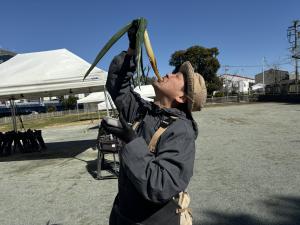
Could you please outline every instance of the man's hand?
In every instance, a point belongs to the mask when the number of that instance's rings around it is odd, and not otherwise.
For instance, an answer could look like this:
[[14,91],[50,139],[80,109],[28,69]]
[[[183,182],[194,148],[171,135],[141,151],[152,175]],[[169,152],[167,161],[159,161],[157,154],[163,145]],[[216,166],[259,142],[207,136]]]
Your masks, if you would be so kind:
[[129,48],[131,48],[133,50],[137,49],[136,48],[136,34],[138,30],[139,26],[139,24],[138,20],[133,20],[132,24],[127,33],[128,34],[129,44]]
[[136,133],[128,123],[126,122],[121,113],[119,115],[119,119],[122,125],[122,128],[111,126],[104,120],[101,121],[101,126],[105,131],[114,135],[123,141],[123,142],[128,143],[132,141],[133,139],[137,138],[137,134]]

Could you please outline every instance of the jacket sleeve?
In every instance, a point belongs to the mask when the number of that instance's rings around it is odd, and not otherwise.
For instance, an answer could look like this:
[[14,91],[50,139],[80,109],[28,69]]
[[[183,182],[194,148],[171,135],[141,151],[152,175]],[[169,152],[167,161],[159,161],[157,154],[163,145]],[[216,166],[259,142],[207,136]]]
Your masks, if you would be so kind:
[[141,99],[140,95],[134,92],[131,86],[131,80],[135,71],[136,66],[134,61],[134,57],[126,54],[126,52],[122,52],[113,59],[111,63],[109,68],[108,75],[106,83],[106,89],[107,89],[120,113],[122,113],[127,122],[132,122],[136,118],[138,111],[141,106],[140,99]]
[[[147,200],[157,203],[164,203],[180,192],[185,190],[189,182],[193,172],[195,153],[195,142],[194,137],[188,129],[189,128],[181,123],[177,123],[177,125],[173,127],[172,131],[168,130],[162,135],[156,149],[158,153],[155,157],[154,153],[149,152],[148,145],[142,137],[139,137],[128,143],[121,152],[122,162],[121,160],[121,165],[130,180],[138,191]],[[176,124],[175,121],[171,126]]]

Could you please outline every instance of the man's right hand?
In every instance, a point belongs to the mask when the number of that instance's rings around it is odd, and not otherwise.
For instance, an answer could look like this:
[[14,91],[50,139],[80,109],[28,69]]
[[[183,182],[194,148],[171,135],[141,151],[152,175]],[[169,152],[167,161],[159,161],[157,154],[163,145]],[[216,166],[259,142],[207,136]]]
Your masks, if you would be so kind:
[[134,20],[133,19],[132,24],[127,33],[128,34],[129,44],[129,48],[131,48],[133,50],[137,49],[136,48],[136,34],[138,30],[139,26],[139,24],[138,20]]

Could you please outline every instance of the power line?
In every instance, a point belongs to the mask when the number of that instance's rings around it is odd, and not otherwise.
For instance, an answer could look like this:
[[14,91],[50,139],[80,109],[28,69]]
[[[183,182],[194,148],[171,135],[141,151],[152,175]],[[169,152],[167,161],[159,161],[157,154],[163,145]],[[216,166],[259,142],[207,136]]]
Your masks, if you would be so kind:
[[[220,67],[225,68],[259,68],[263,66],[261,65],[223,65]],[[275,66],[282,65],[286,65],[292,63],[290,62],[283,62],[281,63],[277,63],[271,64],[271,65],[267,63],[268,66],[270,67],[274,65]]]
[[243,68],[248,67],[261,67],[261,65],[223,65],[220,67],[228,67],[226,68],[235,67],[245,67]]

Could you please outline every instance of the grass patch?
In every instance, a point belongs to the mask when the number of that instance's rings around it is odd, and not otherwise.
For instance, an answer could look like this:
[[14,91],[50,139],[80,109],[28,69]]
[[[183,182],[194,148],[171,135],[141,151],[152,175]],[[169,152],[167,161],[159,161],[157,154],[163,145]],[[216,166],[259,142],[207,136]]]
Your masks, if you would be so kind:
[[[60,116],[56,116],[43,118],[35,118],[33,117],[32,119],[23,121],[23,122],[25,129],[41,129],[47,127],[54,126],[58,126],[75,123],[76,124],[79,122],[87,122],[95,120],[97,121],[97,120],[107,114],[105,113],[107,112],[100,112],[99,114],[95,112],[96,113],[82,113],[78,115],[76,114],[72,114]],[[6,124],[1,124],[0,127],[0,131],[4,132],[13,130],[12,123],[8,123]],[[17,118],[17,125],[20,130],[21,130],[21,124],[19,120]]]

